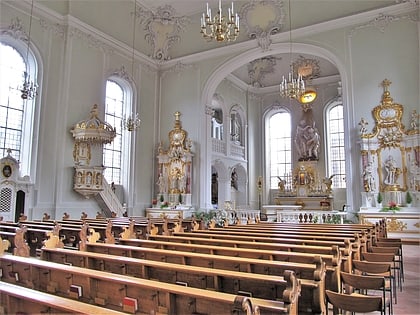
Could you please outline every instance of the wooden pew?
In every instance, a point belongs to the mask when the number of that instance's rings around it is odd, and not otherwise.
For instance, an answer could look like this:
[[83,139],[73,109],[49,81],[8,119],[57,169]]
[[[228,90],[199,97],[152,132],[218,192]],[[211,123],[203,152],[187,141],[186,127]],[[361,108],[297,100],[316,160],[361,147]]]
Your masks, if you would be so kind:
[[125,313],[77,301],[73,299],[66,298],[20,286],[4,282],[0,282],[0,314],[42,314],[46,313],[51,314],[61,314],[68,313],[75,314],[98,315],[108,314],[111,315],[122,315],[127,313]]
[[207,230],[203,230],[193,231],[196,233],[214,233],[218,234],[241,235],[249,236],[286,238],[327,241],[334,242],[333,244],[338,245],[337,242],[341,242],[345,238],[352,240],[360,244],[360,251],[363,252],[370,251],[375,238],[374,234],[371,230],[363,229],[337,231],[328,229],[312,230],[307,228],[301,229],[289,229],[286,225],[280,228],[274,227],[269,227],[263,228],[244,225],[240,226],[230,226],[222,228],[211,228]]
[[[294,302],[291,294],[285,291],[285,298],[288,302],[271,301],[188,287],[150,280],[140,279],[131,276],[121,275],[116,276],[109,272],[100,271],[55,263],[32,258],[26,258],[9,255],[4,255],[0,258],[0,262],[4,277],[4,281],[34,288],[41,291],[52,293],[58,296],[69,297],[87,303],[94,303],[115,310],[122,310],[132,313],[153,314],[220,314],[224,313],[245,314],[298,314],[289,301]],[[138,312],[124,308],[126,297],[136,298],[138,306]],[[60,249],[74,254],[79,251]],[[294,278],[293,273],[288,272],[288,277]],[[135,302],[131,300],[127,302]]]
[[[131,239],[121,240],[119,244],[140,247],[191,252],[225,256],[240,257],[278,261],[285,261],[301,263],[313,263],[314,253],[305,253],[285,251],[244,248],[239,248],[220,246],[211,246],[196,244],[190,244],[164,241]],[[339,274],[342,269],[342,265],[341,254],[337,246],[332,246],[330,254],[318,254],[326,264],[326,289],[340,290],[340,282]],[[108,252],[101,249],[102,244],[89,244],[87,250],[97,252]],[[351,270],[350,265],[347,270]],[[117,244],[115,247],[120,248]]]
[[94,256],[97,252],[114,255],[118,258],[123,257],[116,270],[107,270],[117,273],[120,267],[121,262],[127,257],[131,257],[160,262],[169,262],[184,265],[220,269],[265,275],[282,276],[286,270],[292,270],[297,274],[302,286],[302,290],[305,294],[305,299],[300,301],[299,304],[303,309],[310,309],[316,312],[322,312],[324,307],[323,298],[323,294],[325,286],[326,266],[320,257],[313,257],[314,262],[310,264],[274,261],[237,257],[204,254],[146,248],[142,248],[130,246],[122,246],[106,244],[87,244],[86,250],[96,250],[96,253],[87,253],[70,251],[64,252],[58,249],[43,249],[43,258],[49,261],[66,262],[78,266],[88,266],[87,260],[94,261],[101,266],[96,268],[108,268],[103,259],[109,260],[109,257],[101,256]]
[[[115,274],[122,274],[152,280],[158,280],[163,282],[179,284],[203,289],[214,290],[227,293],[238,294],[242,291],[249,292],[252,297],[273,300],[282,300],[283,291],[293,287],[297,288],[295,293],[300,292],[300,284],[296,283],[290,283],[282,276],[263,275],[212,268],[191,266],[164,262],[112,255],[95,252],[77,252],[73,251],[69,253],[68,250],[57,252],[54,250],[46,253],[43,257],[57,263],[69,264],[92,269],[111,272]],[[109,244],[97,244],[104,249]]]
[[244,235],[235,235],[219,233],[211,233],[201,230],[196,232],[177,233],[173,233],[173,236],[182,236],[190,238],[203,238],[225,240],[231,240],[253,242],[275,243],[280,244],[312,245],[313,246],[328,246],[337,245],[341,249],[351,247],[351,251],[348,252],[352,254],[352,259],[360,259],[361,250],[360,239],[352,240],[344,238],[340,241],[333,241],[310,239],[299,239],[283,237],[269,237]]

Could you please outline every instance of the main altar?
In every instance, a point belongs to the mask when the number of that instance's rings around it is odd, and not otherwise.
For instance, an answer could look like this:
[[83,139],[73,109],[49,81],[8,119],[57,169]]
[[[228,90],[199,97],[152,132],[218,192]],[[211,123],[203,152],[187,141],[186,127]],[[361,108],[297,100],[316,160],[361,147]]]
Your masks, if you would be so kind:
[[[268,221],[287,222],[316,222],[321,223],[328,220],[331,216],[333,205],[332,179],[335,175],[325,177],[320,174],[319,158],[320,140],[320,136],[313,117],[312,109],[306,108],[303,113],[298,125],[297,125],[294,139],[295,151],[298,160],[291,171],[278,177],[278,189],[272,189],[269,197],[270,204],[262,206],[262,214],[266,216]],[[342,222],[343,216],[340,217]]]
[[187,138],[187,133],[182,127],[180,118],[181,114],[178,110],[174,115],[175,119],[173,129],[168,133],[169,147],[165,149],[161,141],[159,145],[157,157],[158,162],[157,167],[157,184],[158,192],[151,208],[146,208],[146,215],[150,217],[157,217],[162,216],[186,218],[191,216],[194,210],[191,204],[192,163],[193,153],[191,152],[192,144],[191,139]]

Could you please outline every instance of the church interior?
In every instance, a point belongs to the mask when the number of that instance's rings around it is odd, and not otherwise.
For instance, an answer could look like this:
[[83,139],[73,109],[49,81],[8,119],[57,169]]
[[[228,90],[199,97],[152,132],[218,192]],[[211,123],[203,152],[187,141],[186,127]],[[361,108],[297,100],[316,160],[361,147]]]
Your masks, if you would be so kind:
[[[406,276],[418,271],[420,233],[420,29],[418,0],[207,0],[0,0],[0,287],[2,294],[0,312],[26,313],[27,305],[40,312],[63,312],[72,303],[70,313],[100,314],[105,311],[138,314],[332,314],[348,283],[343,282],[355,273],[357,262],[367,262],[370,253],[392,256],[383,299],[375,311],[387,314],[410,313],[415,302],[405,303],[407,288],[420,289]],[[41,305],[24,297],[35,292],[19,291],[38,288]],[[128,283],[131,274],[150,282]],[[130,257],[122,268],[114,256]],[[195,269],[201,280],[192,276],[182,264]],[[113,281],[107,278],[108,272],[124,275]],[[251,249],[250,239],[265,244]],[[243,247],[236,242],[248,243],[238,252],[227,247]],[[45,302],[54,293],[57,305]],[[228,256],[218,262],[211,254]],[[70,276],[66,281],[59,278],[64,271]],[[35,258],[27,272],[28,257]],[[20,300],[22,308],[9,306]],[[160,288],[156,281],[171,283]],[[94,276],[82,268],[95,269]],[[235,263],[231,255],[244,260]],[[356,313],[370,312],[361,308]]]

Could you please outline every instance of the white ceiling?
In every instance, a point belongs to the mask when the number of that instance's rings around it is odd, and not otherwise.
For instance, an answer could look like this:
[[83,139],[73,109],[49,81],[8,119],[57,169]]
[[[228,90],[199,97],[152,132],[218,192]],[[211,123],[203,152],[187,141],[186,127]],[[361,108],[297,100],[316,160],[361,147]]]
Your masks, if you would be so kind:
[[[303,27],[332,20],[343,17],[395,4],[398,0],[290,0],[278,1],[283,4],[284,13],[288,15],[289,2],[292,9],[293,24],[292,28]],[[302,54],[291,56],[290,53],[280,55],[270,56],[275,63],[269,71],[259,76],[257,83],[249,72],[250,64],[246,64],[233,72],[232,75],[241,81],[245,85],[257,87],[271,87],[278,86],[283,75],[287,75],[290,69],[291,60],[296,61]],[[218,0],[139,0],[142,6],[154,12],[158,7],[169,5],[175,9],[176,15],[183,16],[188,16],[192,19],[198,19],[198,14],[204,12],[207,2],[214,11],[218,6]],[[302,55],[306,58],[315,60],[318,64],[320,69],[320,78],[330,77],[337,77],[338,71],[336,67],[328,61],[319,57],[308,55]],[[235,8],[240,11],[241,7],[251,1],[241,1],[234,1]],[[231,1],[222,0],[222,8],[230,5]],[[285,20],[287,24],[289,24],[287,16]],[[313,80],[316,84],[317,79]]]

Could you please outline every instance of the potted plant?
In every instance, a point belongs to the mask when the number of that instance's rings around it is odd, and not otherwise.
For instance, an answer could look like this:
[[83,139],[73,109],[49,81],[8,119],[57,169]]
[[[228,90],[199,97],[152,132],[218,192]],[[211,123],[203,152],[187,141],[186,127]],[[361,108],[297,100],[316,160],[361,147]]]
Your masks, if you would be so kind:
[[376,202],[377,200],[377,207],[381,208],[382,207],[382,203],[383,199],[381,194],[382,193],[378,192],[377,198]]
[[409,191],[407,191],[406,194],[406,201],[407,207],[411,207],[412,201],[412,197]]

